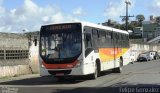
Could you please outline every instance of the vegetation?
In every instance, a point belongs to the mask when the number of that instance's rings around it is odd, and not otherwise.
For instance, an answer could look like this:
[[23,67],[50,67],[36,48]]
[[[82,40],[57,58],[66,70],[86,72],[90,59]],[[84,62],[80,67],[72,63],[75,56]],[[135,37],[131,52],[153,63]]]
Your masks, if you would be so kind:
[[5,77],[0,77],[0,80],[6,80],[12,78],[8,76],[3,76]]
[[145,19],[144,15],[140,14],[136,16],[137,21],[139,22],[140,26],[142,26],[142,23]]
[[[136,20],[128,23],[128,28],[129,30],[133,30],[133,28],[137,27],[141,27],[142,25],[142,23],[145,19],[144,15],[140,14],[138,14],[135,18]],[[126,27],[125,23],[122,23],[123,24],[118,24],[113,27],[115,28],[125,30],[125,25]],[[156,21],[160,23],[160,17],[158,18],[157,19]],[[122,20],[124,22],[126,19],[127,18],[123,17]]]

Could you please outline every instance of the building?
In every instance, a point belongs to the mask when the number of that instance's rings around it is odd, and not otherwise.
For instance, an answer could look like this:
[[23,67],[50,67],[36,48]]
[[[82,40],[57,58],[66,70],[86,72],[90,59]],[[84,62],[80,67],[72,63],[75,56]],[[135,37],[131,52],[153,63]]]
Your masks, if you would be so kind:
[[[160,36],[160,24],[158,23],[157,22],[157,18],[159,17],[150,16],[150,17],[149,21],[143,21],[142,26],[142,38],[147,41],[148,41],[158,36]],[[133,30],[136,31],[136,34],[138,30],[136,29],[137,30]]]
[[155,28],[155,37],[156,37],[160,36],[160,24],[159,26]]
[[141,27],[137,27],[133,28],[133,30],[132,37],[136,39],[142,38],[143,34],[143,28]]
[[151,38],[155,38],[156,37],[155,32],[156,32],[157,24],[155,23],[150,23],[152,22],[148,23],[144,23],[142,24],[143,30],[143,38],[146,38],[148,40],[146,41],[153,39]]

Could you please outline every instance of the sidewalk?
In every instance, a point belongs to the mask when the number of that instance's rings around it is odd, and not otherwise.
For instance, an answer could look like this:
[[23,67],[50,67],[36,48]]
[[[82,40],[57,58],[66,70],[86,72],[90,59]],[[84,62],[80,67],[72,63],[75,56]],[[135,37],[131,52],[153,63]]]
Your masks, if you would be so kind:
[[26,75],[22,75],[14,77],[4,77],[0,78],[0,84],[2,82],[6,82],[10,81],[19,80],[31,78],[41,77],[40,76],[39,74],[28,74]]

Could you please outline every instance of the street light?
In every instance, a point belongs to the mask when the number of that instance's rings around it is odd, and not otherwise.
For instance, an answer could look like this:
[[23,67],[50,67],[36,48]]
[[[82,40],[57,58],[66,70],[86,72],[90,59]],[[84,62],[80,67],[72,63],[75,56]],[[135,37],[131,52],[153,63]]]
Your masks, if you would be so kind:
[[130,6],[131,4],[130,0],[125,0],[125,3],[128,3]]

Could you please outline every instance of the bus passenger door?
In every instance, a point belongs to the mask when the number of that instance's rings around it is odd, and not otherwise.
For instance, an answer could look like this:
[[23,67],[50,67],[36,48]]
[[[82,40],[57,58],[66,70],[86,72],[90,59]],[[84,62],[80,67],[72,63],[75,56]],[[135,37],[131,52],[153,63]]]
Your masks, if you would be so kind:
[[94,53],[92,46],[92,40],[91,33],[84,33],[84,48],[85,52],[84,50],[85,55],[84,66],[85,70],[83,71],[87,74],[88,74],[94,73],[95,69],[94,71],[95,67],[94,69],[95,65],[94,67],[93,54],[94,56],[93,51]]
[[92,45],[91,34],[89,33],[85,33],[84,35],[85,41],[84,39],[85,43],[84,41],[85,45],[85,57],[87,57],[90,53],[91,51],[92,53],[93,48],[92,50]]
[[114,63],[113,61],[114,69],[116,66],[116,55],[117,49],[116,40],[117,42],[116,37],[116,33],[112,32],[112,38],[113,50],[114,54],[113,52]]

